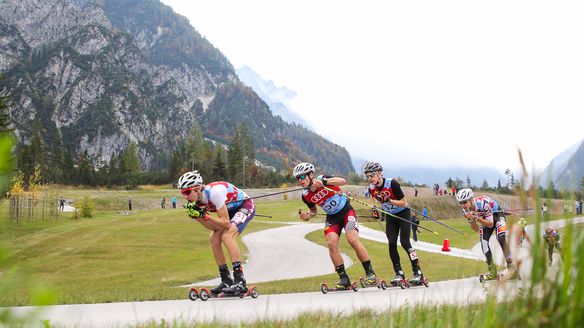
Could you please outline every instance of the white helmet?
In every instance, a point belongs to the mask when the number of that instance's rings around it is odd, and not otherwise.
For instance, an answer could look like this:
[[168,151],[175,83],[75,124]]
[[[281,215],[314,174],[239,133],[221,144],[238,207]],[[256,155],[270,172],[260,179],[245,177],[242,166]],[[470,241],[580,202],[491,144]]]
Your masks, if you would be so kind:
[[314,174],[315,170],[314,165],[304,162],[297,165],[296,166],[293,171],[293,175],[297,178],[299,175],[306,174],[313,172]]
[[363,166],[363,171],[365,174],[374,172],[378,172],[383,171],[383,169],[381,165],[379,163],[375,162],[366,162]]
[[456,198],[458,202],[467,201],[474,197],[472,189],[466,188],[465,189],[461,189],[456,195]]
[[181,176],[178,181],[178,188],[182,189],[204,184],[203,183],[203,181],[202,177],[199,172],[195,170],[196,171],[188,172],[186,173]]

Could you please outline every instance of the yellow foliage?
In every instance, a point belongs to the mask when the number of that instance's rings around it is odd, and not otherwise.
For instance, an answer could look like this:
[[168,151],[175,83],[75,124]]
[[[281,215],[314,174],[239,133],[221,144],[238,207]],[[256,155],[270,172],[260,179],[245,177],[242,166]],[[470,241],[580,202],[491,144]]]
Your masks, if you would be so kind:
[[42,179],[40,166],[37,164],[35,168],[34,174],[30,177],[28,190],[31,192],[33,197],[36,198],[39,193],[43,191]]
[[24,189],[23,185],[24,175],[23,173],[19,171],[19,173],[15,175],[13,179],[12,178],[12,183],[11,187],[9,191],[10,195],[20,195],[24,193]]

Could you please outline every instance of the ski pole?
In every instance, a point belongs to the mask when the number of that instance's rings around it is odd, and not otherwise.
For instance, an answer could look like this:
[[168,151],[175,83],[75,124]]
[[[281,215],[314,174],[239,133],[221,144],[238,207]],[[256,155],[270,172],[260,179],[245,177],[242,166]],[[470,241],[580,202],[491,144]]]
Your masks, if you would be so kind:
[[494,213],[500,213],[513,212],[522,211],[526,211],[535,210],[532,208],[528,208],[526,209],[507,209],[495,211],[491,212]]
[[306,189],[302,187],[300,188],[292,189],[283,191],[266,194],[257,196],[244,198],[244,199],[227,202],[225,203],[227,204],[239,202],[251,199],[255,199],[260,198],[267,197],[275,195],[287,193],[301,190]]
[[458,230],[431,217],[427,215],[425,215],[421,212],[414,209],[410,207],[405,207],[407,208],[414,212],[423,216],[431,220],[452,230],[463,235],[467,235],[465,233]]
[[418,224],[416,224],[403,218],[385,211],[372,205],[354,198],[345,194],[341,192],[336,191],[325,186],[323,186],[324,188],[337,194],[346,197],[350,200],[355,202],[366,206],[376,211],[387,215],[421,228],[425,230],[438,235],[438,233],[430,229],[424,227]]
[[[386,230],[384,226],[381,223],[378,217],[370,216],[365,217],[363,218],[370,218],[375,219],[375,220],[380,226],[385,233],[386,231]],[[315,215],[320,216],[327,216],[327,214],[325,213],[318,213]],[[300,216],[301,212],[301,209],[299,209],[298,213]]]
[[256,214],[253,216],[260,217],[273,218],[271,217],[273,216],[269,215]]

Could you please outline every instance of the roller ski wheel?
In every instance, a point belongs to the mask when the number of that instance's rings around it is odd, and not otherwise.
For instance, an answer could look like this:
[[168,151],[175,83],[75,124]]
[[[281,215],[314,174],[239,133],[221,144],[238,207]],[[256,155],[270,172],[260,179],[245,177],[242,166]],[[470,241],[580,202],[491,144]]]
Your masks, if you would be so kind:
[[[209,290],[205,288],[201,288],[198,292],[198,296],[202,301],[206,301],[210,298],[232,298],[237,297],[242,298],[246,297],[257,298],[260,294],[256,286],[248,287],[246,292],[240,293],[232,293],[234,294],[222,292],[218,294],[212,294]],[[189,297],[192,295],[189,293]],[[192,290],[195,288],[191,289]]]
[[199,293],[197,289],[196,288],[192,288],[189,290],[188,297],[191,301],[196,301],[199,297]]
[[387,289],[387,283],[383,280],[378,279],[378,278],[373,282],[367,282],[367,280],[366,279],[361,277],[360,280],[360,284],[361,288],[376,287],[379,289],[383,289],[383,290]]
[[378,286],[378,288],[383,289],[381,290],[386,290],[388,286],[387,283],[383,280],[381,280]]
[[355,292],[359,291],[358,290],[358,287],[356,282],[352,282],[351,285],[345,288],[337,288],[336,286],[333,288],[332,289],[328,287],[328,285],[324,283],[321,283],[320,289],[323,294],[326,294],[330,292],[349,291],[351,290]]
[[401,281],[391,281],[391,283],[390,283],[392,287],[399,287],[402,289],[409,288],[410,286],[407,280],[403,279],[399,280]]
[[329,290],[328,286],[324,283],[321,283],[320,289],[323,294],[327,294]]

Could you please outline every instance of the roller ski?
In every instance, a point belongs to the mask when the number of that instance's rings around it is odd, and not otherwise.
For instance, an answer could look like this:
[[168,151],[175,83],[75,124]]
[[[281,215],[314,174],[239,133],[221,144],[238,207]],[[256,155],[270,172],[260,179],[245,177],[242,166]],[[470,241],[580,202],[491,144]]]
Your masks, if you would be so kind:
[[405,277],[404,273],[401,271],[400,271],[396,273],[396,275],[390,282],[391,287],[399,287],[402,289],[404,289],[408,287],[408,282]]
[[193,301],[200,299],[203,301],[207,301],[210,298],[223,298],[236,297],[243,298],[249,296],[253,298],[257,298],[259,296],[259,292],[256,286],[249,286],[246,292],[233,293],[229,293],[221,292],[217,294],[212,293],[211,291],[205,288],[202,288],[198,290],[194,287],[190,289],[189,294],[189,299]]
[[353,290],[351,291],[357,292],[358,290],[357,284],[358,283],[354,282],[351,283],[348,276],[341,276],[340,280],[332,289],[328,287],[328,285],[324,283],[321,283],[320,289],[323,294],[326,294],[330,292],[348,291]]
[[408,280],[407,285],[408,288],[418,286],[422,286],[429,287],[428,278],[423,276],[422,272],[418,269],[416,273],[413,275],[412,279]]
[[369,275],[365,278],[361,277],[360,280],[360,284],[361,288],[376,287],[379,289],[383,289],[383,290],[387,289],[388,285],[385,281],[378,278],[377,278],[375,274],[370,274],[372,275]]

